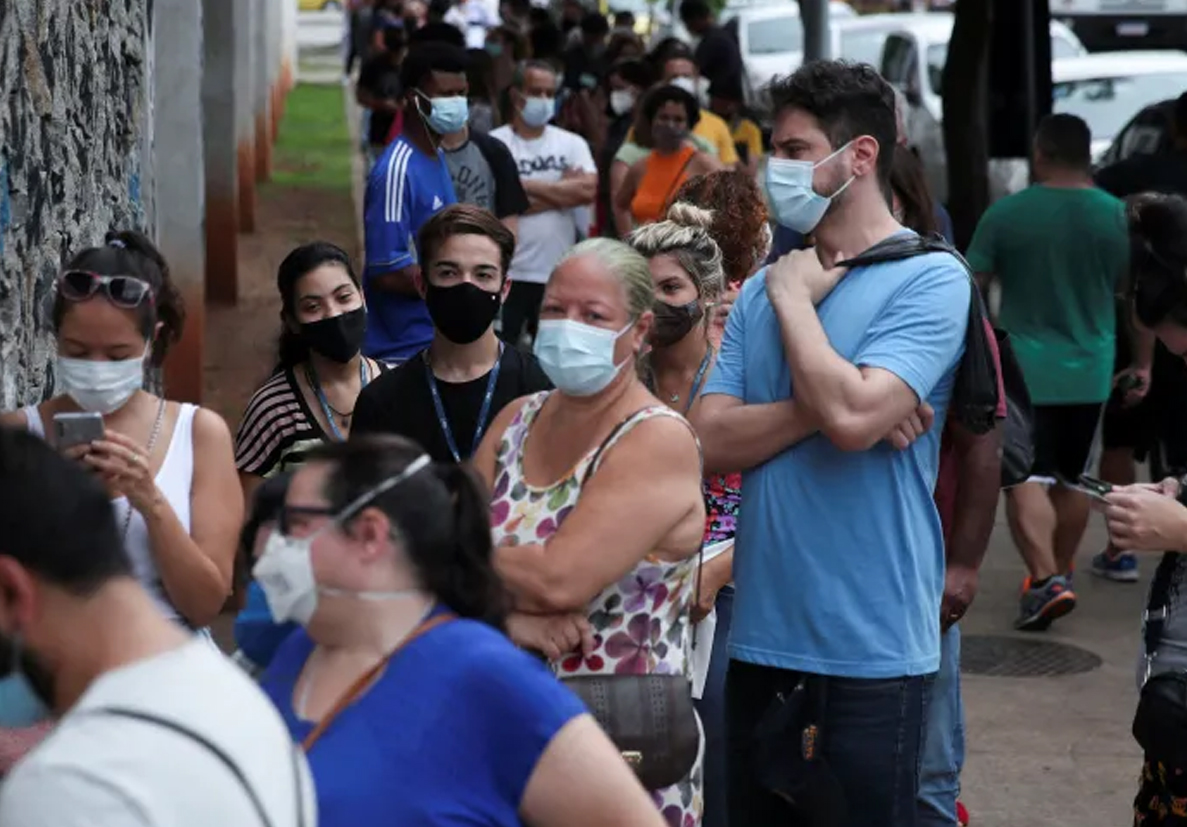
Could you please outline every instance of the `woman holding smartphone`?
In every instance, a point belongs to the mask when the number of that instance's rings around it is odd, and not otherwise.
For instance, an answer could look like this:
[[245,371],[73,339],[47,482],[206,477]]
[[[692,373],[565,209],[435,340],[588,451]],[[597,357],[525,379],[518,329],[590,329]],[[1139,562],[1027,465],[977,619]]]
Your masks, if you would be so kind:
[[188,404],[167,401],[145,389],[147,375],[162,364],[169,347],[179,339],[185,317],[180,295],[171,281],[165,260],[148,239],[135,232],[109,233],[105,245],[84,250],[73,257],[56,282],[52,316],[57,345],[56,384],[59,393],[46,402],[0,416],[0,425],[24,428],[51,441],[102,478],[109,490],[126,549],[138,578],[164,614],[193,629],[202,629],[217,617],[230,591],[234,553],[243,517],[243,501],[235,470],[230,432],[217,413]]

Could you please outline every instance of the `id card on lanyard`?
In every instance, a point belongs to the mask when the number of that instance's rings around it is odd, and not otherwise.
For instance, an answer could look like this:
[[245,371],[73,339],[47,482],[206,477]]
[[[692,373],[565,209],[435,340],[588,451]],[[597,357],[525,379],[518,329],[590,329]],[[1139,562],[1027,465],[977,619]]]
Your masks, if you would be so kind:
[[[460,463],[462,459],[442,401],[437,382],[428,359],[428,351],[425,350],[423,357],[427,381],[438,421],[448,448],[455,461]],[[500,341],[498,356],[489,376],[477,419],[471,450],[468,456],[473,456],[477,451],[487,426],[494,393],[496,388],[505,345]]]

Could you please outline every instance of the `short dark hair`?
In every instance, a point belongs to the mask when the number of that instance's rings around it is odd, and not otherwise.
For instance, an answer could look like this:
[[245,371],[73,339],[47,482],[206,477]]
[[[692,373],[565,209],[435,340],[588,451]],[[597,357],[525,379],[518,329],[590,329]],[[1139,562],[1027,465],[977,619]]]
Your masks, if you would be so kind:
[[515,248],[515,236],[494,214],[487,210],[471,204],[454,204],[443,209],[432,216],[421,228],[418,235],[418,247],[421,261],[427,266],[435,259],[446,240],[456,235],[480,235],[491,239],[499,248],[502,273],[504,279],[509,271]]
[[465,37],[462,31],[452,24],[441,21],[430,21],[423,26],[413,31],[410,39],[410,43],[444,43],[464,50],[467,45]]
[[1078,116],[1066,113],[1048,114],[1040,121],[1035,134],[1035,147],[1045,160],[1062,167],[1073,169],[1088,169],[1091,165],[1091,132],[1086,122]]
[[[181,339],[186,313],[183,298],[171,279],[168,264],[156,246],[142,233],[131,231],[113,231],[106,234],[103,245],[85,249],[72,256],[65,265],[64,270],[81,270],[104,276],[131,276],[148,284],[152,291],[153,301],[143,301],[135,311],[139,333],[152,342],[151,363],[155,366],[162,365],[170,348]],[[59,327],[67,311],[78,304],[56,293],[50,317],[55,330]],[[161,323],[161,333],[153,338],[157,323]]]
[[606,76],[607,82],[612,75],[619,75],[624,81],[642,89],[649,89],[656,81],[655,73],[651,65],[643,59],[625,59],[613,64]]
[[411,45],[401,67],[401,84],[406,93],[419,88],[435,71],[454,74],[465,74],[467,59],[464,48],[449,43],[437,41],[415,42]]
[[1145,193],[1128,199],[1126,214],[1131,245],[1129,293],[1137,320],[1148,328],[1167,322],[1187,328],[1187,200],[1181,196]]
[[702,0],[684,0],[680,7],[679,11],[680,19],[685,23],[703,20],[711,16],[711,11],[709,5]]
[[[296,320],[296,285],[300,279],[321,266],[332,264],[342,267],[356,287],[360,287],[361,283],[351,263],[349,254],[338,246],[326,241],[316,241],[293,249],[280,264],[276,278],[277,289],[282,303],[282,314],[289,320]],[[286,324],[282,328],[278,341],[278,370],[290,368],[309,360],[309,348],[304,339]]]
[[[435,463],[374,498],[367,506],[380,509],[395,526],[407,554],[420,577],[422,585],[459,616],[476,619],[503,630],[510,599],[493,564],[488,490],[467,464]],[[385,481],[401,473],[425,452],[418,444],[402,437],[370,435],[339,442],[324,443],[308,455],[309,462],[323,462],[331,465],[323,492],[331,508],[338,512]]]
[[118,528],[109,495],[96,477],[23,429],[0,426],[0,554],[12,558],[38,578],[80,596],[90,595],[113,578],[132,576],[132,567]]
[[636,20],[634,13],[629,10],[613,11],[615,25],[619,27],[624,27],[629,26],[633,28],[635,24]]
[[897,134],[894,93],[890,85],[869,65],[837,60],[818,60],[806,63],[790,75],[773,81],[770,87],[773,113],[777,116],[785,109],[801,110],[815,117],[834,150],[863,135],[869,135],[878,142],[877,177],[883,191],[887,192]]
[[661,107],[667,103],[674,102],[683,106],[686,112],[689,130],[693,129],[700,120],[700,108],[697,99],[691,94],[682,88],[671,85],[662,85],[652,90],[644,97],[641,107],[642,116],[645,122],[649,124],[653,121]]
[[708,92],[711,98],[719,98],[727,101],[740,103],[744,101],[744,92],[742,78],[736,74],[720,77],[711,82]]
[[610,31],[609,23],[606,17],[600,13],[596,12],[589,12],[582,19],[579,25],[583,35],[595,37],[602,37],[608,35]]

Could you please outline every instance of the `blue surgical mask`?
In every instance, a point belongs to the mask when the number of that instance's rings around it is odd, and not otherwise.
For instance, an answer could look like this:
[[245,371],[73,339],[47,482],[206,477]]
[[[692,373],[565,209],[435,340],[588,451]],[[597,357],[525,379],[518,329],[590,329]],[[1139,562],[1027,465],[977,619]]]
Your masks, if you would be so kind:
[[767,164],[765,182],[768,196],[778,223],[800,233],[808,233],[814,230],[825,215],[831,202],[851,184],[856,176],[851,176],[832,196],[824,196],[815,192],[813,185],[813,174],[815,169],[836,157],[851,144],[847,143],[818,163],[769,157]]
[[21,657],[22,645],[19,636],[14,636],[12,640],[12,670],[9,675],[0,680],[0,728],[12,729],[29,727],[43,722],[52,718],[52,712],[33,688],[21,666],[22,661]]
[[[430,101],[432,108],[428,116],[424,116],[427,124],[431,130],[439,135],[451,134],[459,131],[466,125],[468,118],[468,101],[466,97],[462,96],[429,98],[422,93],[418,93]],[[421,112],[419,102],[416,109]]]
[[503,44],[500,42],[489,41],[485,43],[485,50],[493,57],[500,57],[503,53]]
[[538,128],[545,126],[552,118],[555,112],[555,98],[544,98],[532,97],[526,99],[521,113],[524,121],[529,127]]
[[542,369],[558,390],[571,396],[591,396],[607,388],[630,358],[619,364],[614,363],[614,348],[618,339],[634,326],[633,322],[617,332],[567,319],[540,321],[534,343],[534,353]]

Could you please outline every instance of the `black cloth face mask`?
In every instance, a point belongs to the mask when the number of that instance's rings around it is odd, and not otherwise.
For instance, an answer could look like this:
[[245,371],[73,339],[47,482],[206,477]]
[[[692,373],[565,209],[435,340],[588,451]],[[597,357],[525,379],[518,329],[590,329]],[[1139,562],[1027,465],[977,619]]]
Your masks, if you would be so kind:
[[682,305],[672,305],[657,299],[653,305],[655,320],[650,336],[652,344],[662,347],[669,346],[683,339],[704,316],[704,309],[698,300]]
[[332,361],[344,364],[348,362],[360,352],[366,329],[366,311],[363,306],[339,315],[300,325],[300,337],[310,349]]
[[425,302],[431,318],[435,326],[445,338],[454,343],[462,345],[472,343],[481,337],[491,325],[501,305],[501,293],[488,291],[470,282],[464,282],[447,287],[439,287],[426,282]]

